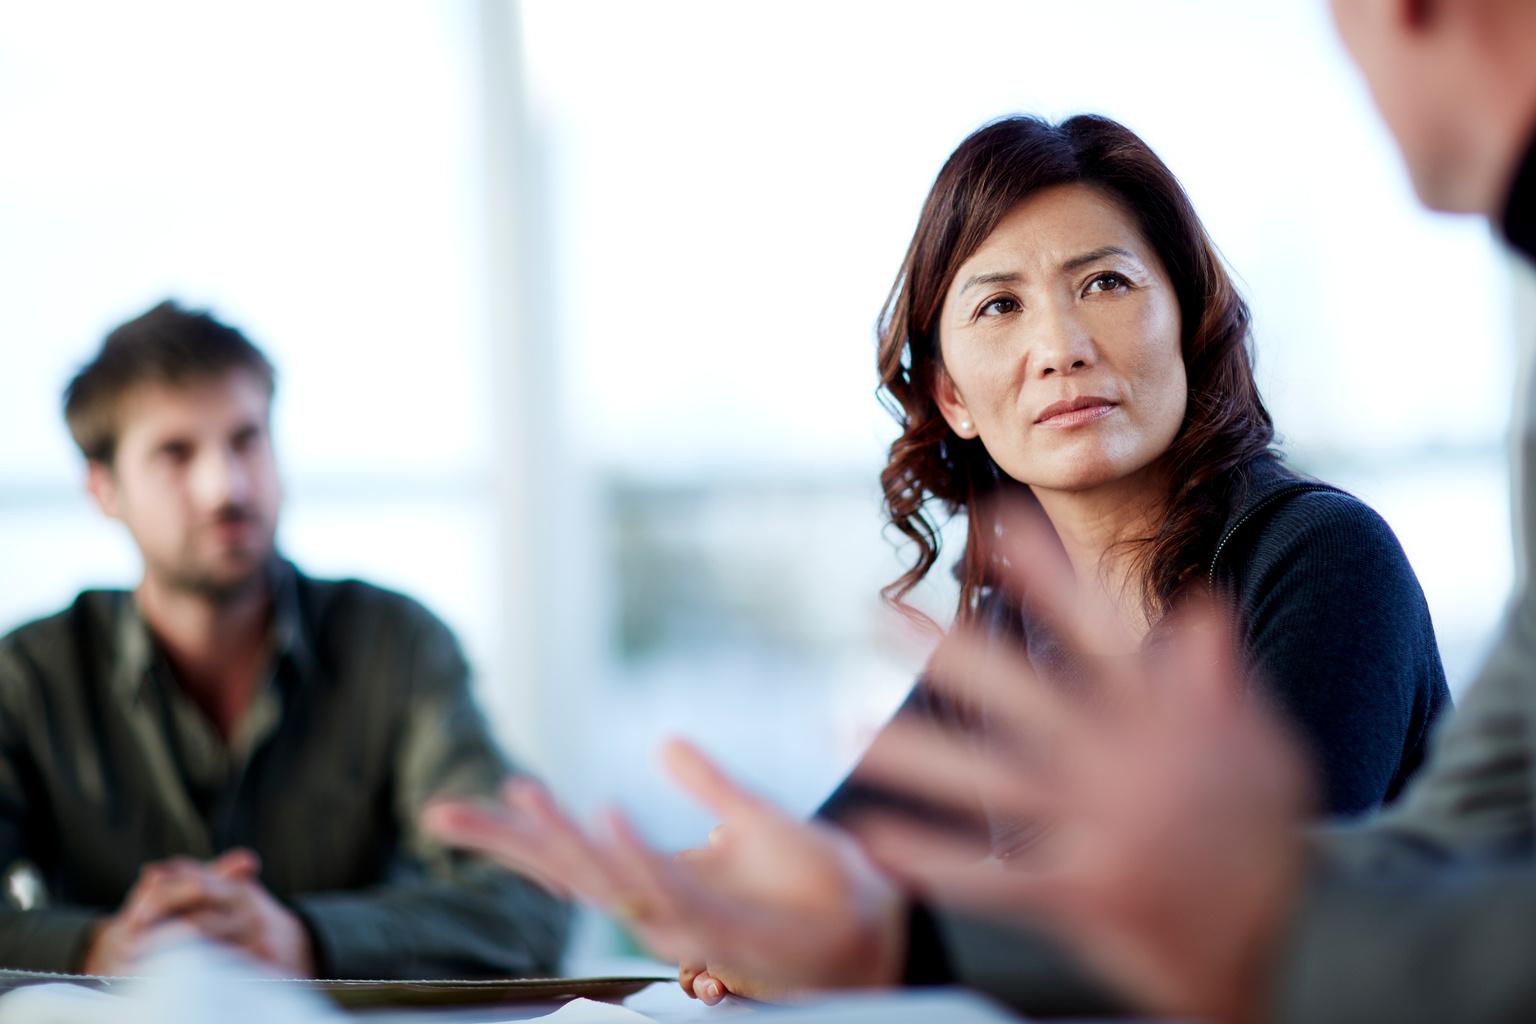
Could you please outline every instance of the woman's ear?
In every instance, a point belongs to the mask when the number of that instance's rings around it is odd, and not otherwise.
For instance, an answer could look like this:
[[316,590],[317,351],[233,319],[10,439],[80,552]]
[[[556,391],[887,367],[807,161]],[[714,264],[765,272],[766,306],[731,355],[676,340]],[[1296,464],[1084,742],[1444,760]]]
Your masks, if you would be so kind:
[[941,365],[935,372],[934,397],[942,414],[954,432],[962,438],[970,439],[979,436],[974,421],[957,387]]

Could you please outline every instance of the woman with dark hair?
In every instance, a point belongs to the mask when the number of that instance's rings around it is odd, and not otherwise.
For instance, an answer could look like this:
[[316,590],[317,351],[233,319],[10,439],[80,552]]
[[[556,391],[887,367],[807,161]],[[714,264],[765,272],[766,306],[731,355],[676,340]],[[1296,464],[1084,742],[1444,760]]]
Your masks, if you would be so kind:
[[[1450,703],[1425,600],[1403,552],[1383,520],[1352,496],[1289,471],[1271,449],[1274,428],[1253,381],[1249,314],[1176,178],[1135,134],[1104,117],[1078,116],[1056,125],[1020,116],[994,122],[965,139],[938,176],[879,324],[882,389],[902,428],[882,477],[890,522],[917,546],[917,563],[886,591],[896,604],[938,563],[940,534],[928,507],[967,514],[968,539],[958,564],[961,622],[1025,650],[1036,674],[1067,688],[1092,682],[1087,659],[1159,652],[1160,627],[1185,595],[1208,592],[1231,606],[1248,671],[1311,744],[1329,814],[1358,814],[1394,797],[1421,762],[1432,722]],[[822,822],[850,821],[881,802],[912,803],[863,784],[857,768],[810,823],[797,821],[734,785],[696,751],[673,745],[666,756],[678,781],[727,820],[706,849],[672,862],[649,851],[619,817],[611,840],[591,839],[533,785],[514,786],[501,810],[445,802],[429,816],[437,834],[567,888],[625,918],[660,955],[681,957],[683,988],[711,1003],[734,993],[961,980],[1060,1005],[1120,1016],[1113,1002],[1060,953],[1035,943],[1028,965],[1008,958],[1020,941],[979,925],[966,932],[986,976],[953,977],[935,920],[876,867],[849,834]],[[1009,498],[1047,517],[1080,589],[1126,624],[1126,645],[1071,648],[1002,589],[992,562]],[[974,708],[957,709],[920,682],[900,713],[943,718],[988,735]],[[988,813],[992,853],[1005,858],[1027,849],[1035,823]],[[911,748],[883,733],[892,743],[887,766]]]
[[[1232,603],[1251,672],[1312,745],[1330,814],[1358,815],[1394,798],[1422,760],[1431,723],[1450,703],[1427,607],[1401,546],[1378,515],[1350,495],[1291,473],[1272,450],[1273,426],[1252,376],[1250,316],[1177,179],[1139,137],[1106,117],[1077,116],[1058,125],[1016,116],[987,125],[963,141],[937,177],[879,324],[879,360],[883,397],[903,428],[881,476],[890,523],[917,546],[917,563],[885,592],[897,605],[938,561],[940,534],[928,508],[967,514],[968,541],[955,570],[961,586],[958,617],[1019,641],[1039,673],[1071,686],[1073,659],[1126,651],[1071,651],[992,585],[985,539],[999,528],[992,511],[1002,495],[1037,506],[1049,519],[1083,589],[1114,608],[1144,645],[1180,596],[1203,588]],[[823,816],[838,820],[870,798],[856,772],[823,807]],[[920,683],[903,712],[947,715]],[[999,854],[1019,843],[1018,826],[992,823]]]

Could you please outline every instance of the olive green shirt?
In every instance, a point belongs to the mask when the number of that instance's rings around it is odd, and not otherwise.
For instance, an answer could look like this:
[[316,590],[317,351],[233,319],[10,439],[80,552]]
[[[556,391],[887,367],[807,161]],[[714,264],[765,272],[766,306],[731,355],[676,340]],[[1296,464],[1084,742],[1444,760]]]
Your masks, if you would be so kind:
[[[474,857],[448,851],[422,833],[417,818],[433,794],[490,795],[509,771],[468,691],[468,668],[450,631],[415,601],[357,581],[317,581],[274,559],[271,659],[251,709],[227,743],[180,687],[130,593],[86,591],[66,611],[20,628],[0,641],[0,867],[8,883],[0,894],[0,968],[76,971],[96,923],[119,907],[143,864],[179,855],[206,859],[237,845],[253,848],[262,858],[261,883],[299,915],[313,937],[319,974],[343,979],[553,974],[564,945],[570,908],[531,882]],[[37,898],[28,898],[28,878],[42,881]]]

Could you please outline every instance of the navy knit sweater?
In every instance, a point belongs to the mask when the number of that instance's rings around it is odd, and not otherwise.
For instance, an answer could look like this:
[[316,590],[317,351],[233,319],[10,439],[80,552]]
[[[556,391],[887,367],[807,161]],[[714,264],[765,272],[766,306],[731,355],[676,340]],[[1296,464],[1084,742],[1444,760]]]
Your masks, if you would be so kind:
[[[1423,760],[1432,724],[1451,704],[1425,598],[1401,547],[1383,519],[1359,500],[1339,490],[1295,477],[1267,456],[1245,466],[1218,543],[1203,569],[1215,593],[1228,598],[1236,609],[1252,677],[1287,715],[1313,751],[1328,815],[1359,815],[1393,799]],[[1009,603],[989,595],[979,612],[992,634],[1024,645],[1034,666],[1047,678],[1071,678],[1073,655]],[[888,799],[860,782],[857,767],[821,808],[820,816],[839,821],[870,802]],[[951,717],[952,712],[920,681],[897,714]],[[1028,823],[993,820],[994,841],[1002,853],[1017,843]]]

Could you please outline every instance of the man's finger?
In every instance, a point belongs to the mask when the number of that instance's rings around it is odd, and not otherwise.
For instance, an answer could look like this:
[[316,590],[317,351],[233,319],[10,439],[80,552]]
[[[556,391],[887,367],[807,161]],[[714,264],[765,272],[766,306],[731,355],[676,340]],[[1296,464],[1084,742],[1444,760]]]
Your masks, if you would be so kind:
[[551,861],[544,838],[525,829],[503,808],[456,800],[436,800],[422,811],[422,825],[425,830],[447,844],[481,854],[531,878],[556,895],[567,899],[572,892],[564,875]]
[[131,894],[124,914],[125,922],[134,928],[141,929],[190,912],[196,909],[226,907],[231,899],[230,884],[200,868],[195,872],[181,872],[162,876],[163,880],[139,886]]
[[681,880],[676,864],[651,849],[624,815],[615,809],[609,809],[604,816],[605,823],[614,840],[606,855],[615,877],[624,879],[626,898],[639,898],[645,911],[638,923],[674,924],[685,917],[687,907],[692,904],[691,894]]
[[892,816],[872,812],[855,823],[854,830],[874,860],[889,873],[943,903],[953,903],[991,914],[1010,915],[1046,911],[1059,884],[1053,875],[1039,871],[1015,869],[988,857],[990,851],[985,845],[968,841]]
[[767,805],[758,797],[735,783],[709,758],[688,741],[673,738],[662,745],[660,756],[663,764],[674,780],[693,797],[726,819],[737,816],[761,812]]
[[[1093,654],[1106,655],[1130,654],[1140,648],[1135,634],[1099,588],[1082,588],[1053,527],[1040,509],[1016,501],[998,505],[994,514],[1001,528],[991,541],[1000,558],[994,559],[1008,589],[1020,596],[1034,613],[1050,622],[1071,649]],[[1123,669],[1111,661],[1102,667],[1098,684],[1119,689],[1132,684]]]
[[673,862],[650,849],[624,816],[616,810],[611,810],[604,816],[615,843],[607,855],[614,878],[623,878],[623,898],[629,906],[615,906],[655,952],[671,956],[681,961],[705,962],[707,951],[699,940],[701,931],[707,930],[708,917],[692,890],[681,878]]
[[712,975],[703,972],[692,980],[692,994],[706,1005],[713,1006],[722,1001],[728,993],[724,985]]
[[205,868],[220,877],[232,881],[253,881],[260,874],[261,862],[259,855],[253,850],[243,847],[234,847],[208,863]]
[[706,969],[705,963],[684,961],[679,963],[679,974],[678,978],[680,986],[690,997],[697,998],[693,990],[693,983],[696,978],[705,973]]
[[431,802],[423,810],[421,820],[424,829],[448,845],[471,850],[522,870],[540,867],[547,858],[543,837],[503,807],[468,801],[442,799]]
[[624,879],[617,876],[608,857],[580,826],[567,817],[542,787],[534,784],[518,784],[507,789],[515,808],[523,813],[533,829],[543,838],[545,858],[553,863],[544,870],[555,874],[566,886],[579,892],[589,901],[603,907],[610,907],[622,894],[625,884]]
[[1060,731],[1077,731],[1082,713],[1040,679],[1026,657],[1006,644],[993,641],[973,631],[956,629],[938,646],[930,660],[926,677],[930,687],[987,716],[990,735],[1020,739]]
[[850,821],[848,827],[876,863],[907,882],[927,884],[934,876],[971,867],[991,854],[989,843],[956,836],[949,832],[928,827],[905,817],[879,811],[860,813]]
[[1243,676],[1239,669],[1236,634],[1232,614],[1207,597],[1197,596],[1185,601],[1170,614],[1170,640],[1153,667],[1165,679],[1164,687],[1173,687],[1186,694],[1224,702],[1243,694]]
[[160,883],[172,877],[189,873],[195,873],[202,870],[201,863],[190,858],[179,856],[161,861],[151,862],[140,866],[135,885]]
[[858,768],[858,780],[895,792],[955,818],[957,825],[973,817],[981,806],[1016,813],[1044,813],[1054,805],[1058,797],[1049,781],[1025,764],[994,749],[978,748],[956,737],[944,734],[930,726],[896,719],[887,725],[878,742],[871,746]]
[[982,535],[1006,590],[1041,617],[1052,620],[1053,628],[1064,634],[1075,649],[1098,652],[1132,650],[1135,646],[1134,639],[1114,611],[1097,598],[1099,590],[1080,586],[1078,576],[1050,520],[1036,502],[1004,498],[989,502],[986,512],[997,528]]
[[515,810],[521,812],[527,823],[523,830],[537,834],[541,843],[542,870],[599,907],[611,910],[630,897],[631,881],[624,870],[615,864],[610,853],[591,840],[587,834],[564,814],[540,785],[522,782],[507,787],[507,792]]
[[192,926],[209,939],[238,946],[249,946],[261,936],[261,923],[253,913],[220,909],[203,909],[184,915],[178,919]]

